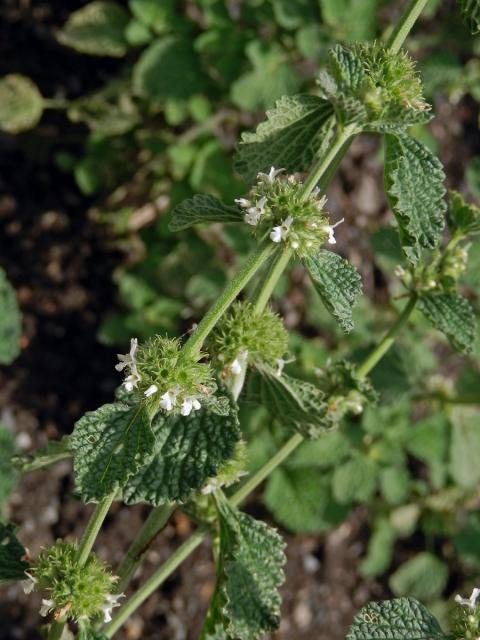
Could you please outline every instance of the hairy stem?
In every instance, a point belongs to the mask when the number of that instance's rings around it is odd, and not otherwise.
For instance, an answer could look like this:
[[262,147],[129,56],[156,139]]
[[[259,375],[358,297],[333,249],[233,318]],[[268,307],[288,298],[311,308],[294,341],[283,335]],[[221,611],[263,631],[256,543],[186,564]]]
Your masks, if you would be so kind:
[[206,530],[202,528],[197,531],[171,555],[167,561],[152,575],[128,601],[111,622],[104,628],[103,633],[107,638],[111,638],[130,616],[172,573],[201,543],[207,534]]
[[84,566],[92,549],[96,538],[105,519],[109,509],[115,498],[116,492],[103,499],[96,507],[91,516],[80,543],[78,547],[77,557],[77,561],[80,566]]
[[240,272],[233,278],[222,294],[206,314],[185,344],[183,348],[183,354],[189,355],[199,351],[205,339],[223,314],[262,265],[273,252],[275,248],[274,244],[268,238],[261,243],[257,249],[247,261]]
[[429,0],[410,0],[409,6],[395,26],[387,42],[387,47],[391,52],[396,53],[400,50],[403,45],[406,38]]
[[138,534],[132,543],[121,563],[117,571],[119,577],[119,581],[116,588],[117,592],[121,593],[125,590],[129,583],[131,578],[158,534],[164,527],[168,521],[176,506],[175,504],[165,504],[152,509],[149,515]]
[[254,294],[252,301],[254,305],[254,311],[256,315],[262,313],[266,306],[280,277],[281,277],[293,254],[293,252],[290,248],[286,248],[275,256],[274,260],[270,267],[269,271],[258,290]]
[[358,377],[362,378],[367,376],[369,372],[370,372],[392,346],[398,333],[410,316],[417,302],[418,296],[414,293],[412,293],[409,301],[390,329],[375,348],[364,361],[357,370]]

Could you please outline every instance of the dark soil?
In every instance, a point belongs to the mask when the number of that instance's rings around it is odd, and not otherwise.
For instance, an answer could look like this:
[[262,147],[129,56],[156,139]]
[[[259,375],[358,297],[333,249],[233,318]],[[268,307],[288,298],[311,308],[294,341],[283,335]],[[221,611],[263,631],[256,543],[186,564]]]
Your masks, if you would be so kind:
[[[86,215],[91,202],[80,194],[70,175],[60,172],[53,161],[56,149],[79,151],[84,132],[71,124],[60,114],[48,113],[34,134],[0,138],[0,263],[17,289],[24,319],[21,355],[11,367],[0,370],[0,420],[16,432],[19,449],[30,450],[71,431],[73,423],[86,411],[110,400],[118,380],[113,367],[116,351],[99,344],[95,336],[103,316],[116,304],[112,273],[122,258],[113,248],[107,233]],[[356,570],[358,557],[365,551],[365,519],[361,509],[328,536],[286,536],[288,560],[283,597],[283,622],[277,639],[342,640],[352,617],[368,599],[388,596],[385,585],[360,578]],[[0,75],[17,71],[33,78],[45,95],[75,97],[99,86],[116,68],[117,62],[77,55],[57,45],[51,33],[81,2],[70,0],[37,2],[4,0],[0,15]],[[208,544],[204,544],[131,619],[118,639],[169,640],[195,640],[215,582]],[[34,473],[22,479],[8,509],[7,517],[22,526],[20,537],[33,555],[57,537],[80,537],[91,509],[73,500],[70,463],[61,463],[47,473]],[[348,233],[353,236],[386,212],[381,187],[381,169],[375,157],[376,144],[367,139],[355,144],[330,195],[332,213],[339,212],[355,224]],[[468,157],[480,151],[478,136],[469,136],[477,126],[477,107],[467,100],[453,110],[449,104],[439,104],[433,131],[440,141],[442,157],[457,188]],[[0,589],[0,640],[37,638],[39,602],[14,585]],[[115,567],[146,514],[147,508],[114,506],[98,539],[97,551]],[[191,524],[184,516],[176,515],[151,549],[135,585],[172,553],[190,531]],[[363,270],[368,289],[374,290],[374,274]],[[362,246],[351,258],[361,266]]]

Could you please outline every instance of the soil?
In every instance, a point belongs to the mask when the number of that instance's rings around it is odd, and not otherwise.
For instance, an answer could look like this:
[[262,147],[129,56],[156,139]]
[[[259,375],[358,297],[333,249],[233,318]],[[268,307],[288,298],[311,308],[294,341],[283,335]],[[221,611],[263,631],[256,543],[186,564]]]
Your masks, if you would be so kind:
[[[102,318],[116,304],[112,272],[123,258],[113,248],[105,228],[94,223],[87,213],[91,202],[80,194],[71,176],[60,171],[53,160],[57,149],[79,150],[85,132],[54,112],[46,114],[36,132],[16,137],[0,136],[0,262],[17,290],[24,318],[21,355],[12,366],[0,370],[0,421],[15,432],[19,449],[28,451],[71,431],[73,423],[85,412],[111,400],[117,380],[113,367],[116,350],[100,345],[95,337]],[[342,640],[354,614],[371,598],[389,597],[388,588],[381,582],[363,579],[357,574],[358,557],[364,552],[367,535],[364,513],[360,508],[344,523],[326,536],[292,536],[284,532],[288,558],[283,596],[283,618],[278,640]],[[31,76],[45,95],[56,97],[81,95],[99,86],[117,67],[118,62],[80,56],[56,45],[51,30],[63,23],[67,15],[83,3],[76,0],[3,1],[0,16],[0,75],[16,72]],[[197,637],[215,580],[207,542],[145,604],[118,635],[119,640],[193,640]],[[57,537],[80,537],[91,510],[73,499],[70,463],[56,465],[49,473],[32,473],[21,480],[5,516],[21,526],[21,539],[33,555]],[[367,138],[355,144],[330,192],[331,209],[346,216],[354,236],[386,211],[381,188],[381,170],[376,157],[376,144]],[[433,132],[440,141],[440,151],[453,184],[459,187],[464,164],[480,150],[479,137],[470,135],[477,127],[478,107],[467,99],[455,108],[446,103],[439,103]],[[39,602],[32,596],[25,596],[17,583],[0,589],[0,640],[33,640],[40,637],[37,630]],[[141,506],[125,508],[116,503],[110,512],[96,546],[100,555],[115,566],[149,510]],[[133,582],[140,582],[184,540],[192,526],[184,516],[176,515],[150,550],[144,566]],[[245,508],[268,518],[254,496]],[[363,269],[369,292],[374,293],[375,274]],[[361,266],[364,248],[350,257]]]

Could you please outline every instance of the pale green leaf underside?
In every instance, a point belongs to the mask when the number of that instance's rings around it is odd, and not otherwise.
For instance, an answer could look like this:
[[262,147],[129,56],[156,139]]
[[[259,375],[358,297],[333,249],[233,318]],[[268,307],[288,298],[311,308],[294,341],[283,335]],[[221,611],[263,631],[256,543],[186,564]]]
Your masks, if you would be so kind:
[[458,351],[468,353],[472,351],[476,337],[477,325],[476,317],[469,301],[458,293],[433,293],[423,295],[419,301],[419,308],[435,328],[445,334],[454,348]]
[[173,210],[171,220],[169,224],[170,231],[174,232],[183,230],[197,224],[219,222],[223,223],[238,222],[242,222],[242,213],[239,208],[226,205],[216,198],[210,195],[199,194],[191,198],[183,201]]
[[10,364],[19,355],[19,340],[21,332],[21,317],[16,297],[15,291],[7,279],[4,271],[0,267],[0,364]]
[[402,247],[408,259],[412,262],[417,262],[423,249],[432,249],[436,247],[442,235],[446,205],[444,200],[445,190],[443,183],[445,177],[441,163],[423,144],[405,134],[386,135],[385,188],[390,205],[397,220]]
[[76,424],[70,440],[70,445],[74,458],[75,484],[77,490],[85,501],[98,501],[125,485],[129,477],[149,462],[152,456],[155,440],[148,416],[141,404],[131,407],[121,403],[104,405],[95,411],[87,412]]
[[235,168],[247,182],[253,182],[258,171],[268,171],[269,167],[283,168],[288,172],[303,171],[309,168],[315,154],[322,144],[326,126],[334,111],[329,103],[315,96],[302,95],[284,96],[276,103],[275,109],[267,111],[267,119],[258,126],[256,131],[243,134],[235,159]]
[[402,598],[394,600],[367,604],[355,618],[347,636],[347,640],[447,640],[438,623],[432,615],[416,600],[409,598]]
[[159,413],[152,422],[152,427],[155,434],[155,450],[153,459],[130,478],[124,490],[124,498],[127,503],[147,502],[156,505],[172,501],[185,501],[193,491],[201,488],[209,478],[214,477],[225,462],[234,455],[236,442],[241,438],[236,406],[231,402],[229,415],[220,415],[201,409],[187,417],[179,416],[166,417]]
[[26,555],[26,551],[17,539],[15,534],[16,530],[15,526],[9,523],[0,523],[0,583],[12,580],[19,580],[26,579],[25,572],[29,566],[22,558]]
[[43,99],[36,85],[27,77],[17,74],[10,74],[0,79],[0,129],[8,133],[16,134],[35,127],[42,115],[43,111]]
[[362,284],[360,276],[354,267],[346,260],[334,253],[327,251],[321,251],[315,255],[304,258],[302,262],[309,273],[315,288],[329,312],[336,318],[345,332],[353,330],[352,311],[362,290]]
[[71,14],[57,36],[60,43],[85,54],[102,56],[121,57],[127,52],[127,44],[124,33],[129,20],[129,14],[118,3],[99,0],[92,2]]
[[284,374],[277,376],[274,370],[265,366],[254,370],[250,371],[245,389],[244,396],[247,401],[252,401],[266,408],[270,414],[288,427],[297,431],[308,438],[319,438],[331,425],[328,416],[328,406],[325,400],[325,394],[311,383],[300,380]]
[[278,588],[284,582],[283,566],[286,560],[284,553],[284,542],[274,529],[248,515],[231,508],[226,504],[221,504],[219,511],[221,522],[221,558],[224,569],[223,575],[219,576],[226,600],[223,614],[228,620],[227,637],[242,640],[255,640],[262,637],[264,633],[277,630],[280,622],[280,606],[281,602]]

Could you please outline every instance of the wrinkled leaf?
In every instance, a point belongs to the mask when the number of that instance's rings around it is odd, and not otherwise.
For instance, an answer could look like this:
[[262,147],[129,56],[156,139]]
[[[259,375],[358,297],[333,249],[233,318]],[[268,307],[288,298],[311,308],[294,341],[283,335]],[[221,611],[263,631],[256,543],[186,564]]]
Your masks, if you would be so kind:
[[182,201],[173,211],[169,229],[174,232],[186,229],[193,225],[208,222],[242,222],[242,213],[239,208],[226,205],[219,200],[210,195],[198,194],[192,198]]
[[16,537],[16,528],[13,524],[0,522],[0,583],[12,580],[21,580],[26,579],[25,572],[29,566],[23,559],[26,555],[26,550],[19,542]]
[[419,308],[433,326],[435,328],[445,334],[454,348],[459,352],[469,353],[473,350],[477,329],[476,317],[469,301],[458,293],[432,293],[422,295],[418,303]]

